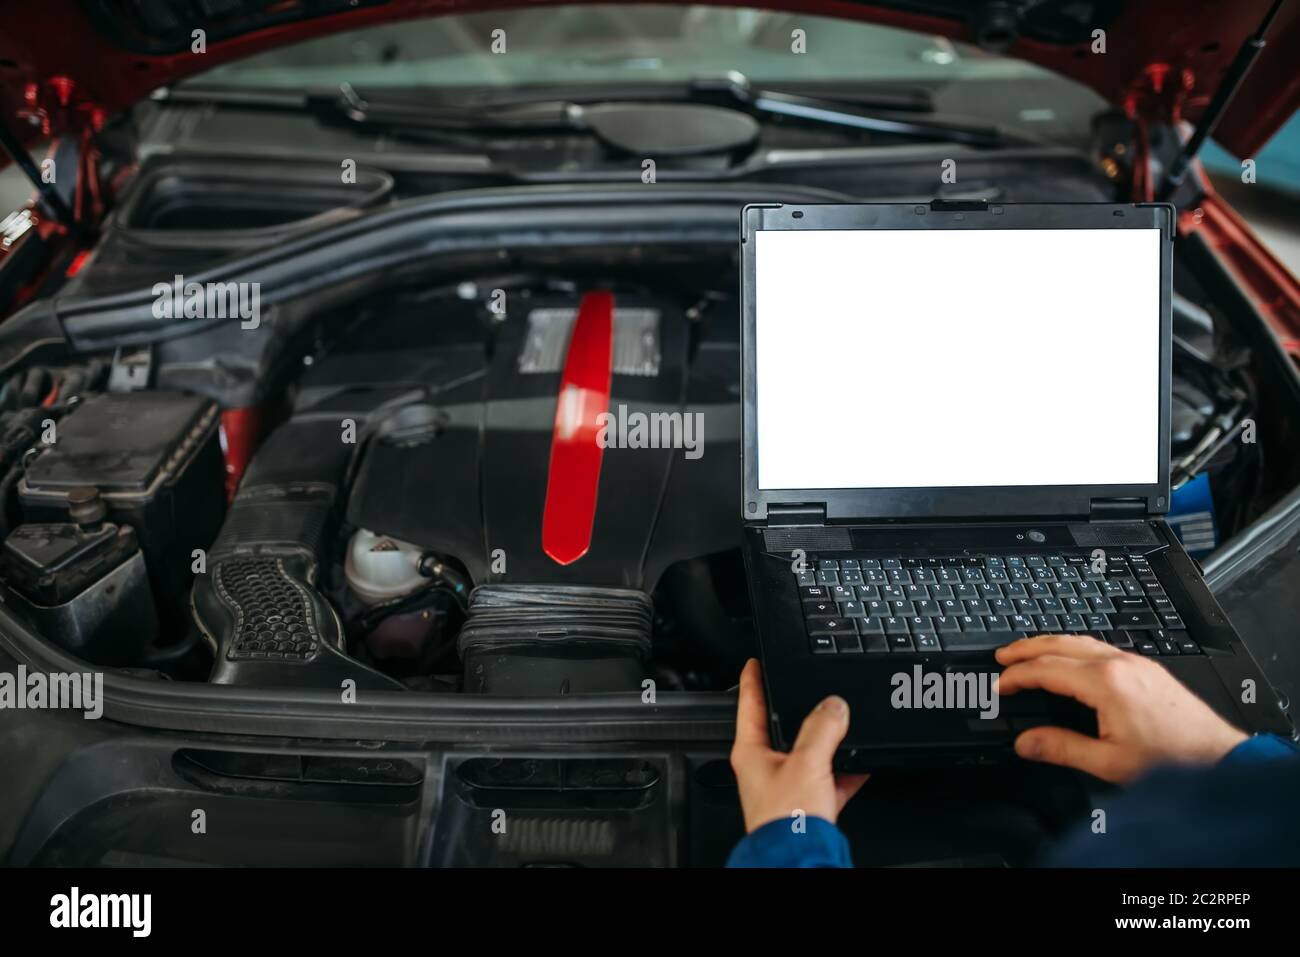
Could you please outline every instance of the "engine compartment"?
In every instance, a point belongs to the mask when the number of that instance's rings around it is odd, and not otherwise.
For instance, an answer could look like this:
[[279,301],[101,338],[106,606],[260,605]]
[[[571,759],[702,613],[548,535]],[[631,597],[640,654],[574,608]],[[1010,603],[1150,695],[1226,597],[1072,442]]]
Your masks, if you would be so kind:
[[[175,356],[149,374],[131,376],[130,357],[121,351],[69,364],[31,367],[5,382],[0,408],[4,548],[0,571],[6,602],[48,640],[88,661],[162,679],[238,686],[520,696],[570,695],[729,688],[754,645],[740,554],[740,363],[735,249],[712,247],[635,250],[586,262],[576,253],[517,258],[509,271],[484,263],[460,272],[395,277],[389,285],[324,310],[281,342],[276,362],[260,368],[256,406],[224,410]],[[1295,482],[1295,465],[1284,453],[1300,419],[1253,354],[1251,341],[1188,274],[1177,272],[1172,453],[1176,491],[1171,519],[1194,555],[1205,555],[1244,528]],[[609,408],[616,419],[638,413],[668,431],[698,422],[697,444],[624,436],[604,450],[588,547],[565,564],[546,553],[546,514],[564,495],[550,461],[562,410],[566,353],[585,293],[612,293],[613,363]],[[1234,441],[1250,422],[1254,442]]]

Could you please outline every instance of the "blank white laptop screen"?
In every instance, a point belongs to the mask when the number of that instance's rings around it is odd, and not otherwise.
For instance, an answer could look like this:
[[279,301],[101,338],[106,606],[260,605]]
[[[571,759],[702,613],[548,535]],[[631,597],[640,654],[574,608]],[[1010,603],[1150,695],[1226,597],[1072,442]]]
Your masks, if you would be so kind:
[[1155,484],[1159,469],[1160,230],[1119,228],[1009,230],[759,230],[756,240],[755,335],[758,487],[765,490]]

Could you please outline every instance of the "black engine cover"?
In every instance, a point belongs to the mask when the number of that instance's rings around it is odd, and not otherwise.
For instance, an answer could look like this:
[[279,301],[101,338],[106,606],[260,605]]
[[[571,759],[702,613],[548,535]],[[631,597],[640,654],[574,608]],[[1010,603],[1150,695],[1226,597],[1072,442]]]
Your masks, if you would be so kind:
[[[377,422],[367,423],[371,435],[350,494],[348,523],[461,559],[476,582],[502,578],[516,582],[563,583],[651,589],[663,568],[674,560],[735,546],[739,536],[738,404],[709,361],[703,364],[709,378],[699,383],[691,373],[689,323],[681,307],[667,300],[615,295],[615,326],[621,310],[652,309],[658,311],[658,369],[654,375],[620,373],[616,354],[609,410],[692,412],[691,393],[700,388],[712,406],[705,417],[704,456],[689,461],[681,449],[606,448],[603,455],[595,520],[588,553],[565,566],[543,553],[542,532],[561,363],[539,369],[524,362],[531,313],[538,309],[576,307],[577,299],[531,300],[519,316],[513,312],[498,332],[477,397],[460,388],[438,403],[444,426],[423,435]],[[659,555],[654,542],[665,509],[686,509],[673,526],[693,526],[693,533],[673,539],[672,554]],[[502,549],[506,565],[504,575],[492,575],[493,553]],[[709,433],[722,422],[721,435]]]

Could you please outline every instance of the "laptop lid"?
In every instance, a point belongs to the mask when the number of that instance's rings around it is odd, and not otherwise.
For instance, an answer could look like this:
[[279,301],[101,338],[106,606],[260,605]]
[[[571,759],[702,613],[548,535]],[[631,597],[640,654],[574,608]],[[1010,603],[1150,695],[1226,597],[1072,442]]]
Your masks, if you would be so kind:
[[906,519],[933,517],[1082,517],[1103,512],[1141,516],[1168,508],[1173,208],[1167,205],[934,203],[927,205],[754,205],[743,210],[742,263],[744,485],[743,516],[762,521],[773,507],[823,509],[827,520]]

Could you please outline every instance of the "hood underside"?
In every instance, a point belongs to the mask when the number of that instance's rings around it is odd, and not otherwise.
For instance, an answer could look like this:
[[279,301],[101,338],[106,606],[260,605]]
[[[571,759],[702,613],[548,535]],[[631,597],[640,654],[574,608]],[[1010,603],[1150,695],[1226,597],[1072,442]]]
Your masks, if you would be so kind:
[[[400,19],[522,6],[519,0],[46,0],[38,4],[6,4],[0,7],[0,117],[25,141],[76,129],[95,128],[157,88],[234,59],[317,36]],[[1116,105],[1163,103],[1161,120],[1198,119],[1239,48],[1265,17],[1274,0],[1138,0],[1007,0],[982,4],[947,0],[900,0],[882,5],[840,0],[715,0],[715,5],[758,7],[869,21],[990,46],[1082,82]],[[1300,104],[1300,77],[1285,53],[1300,46],[1300,3],[1285,4],[1266,37],[1269,41],[1216,130],[1216,140],[1240,156],[1254,153]],[[203,29],[207,47],[202,55],[191,52],[193,30]],[[1106,53],[1093,53],[1094,30],[1106,30]],[[574,0],[530,0],[531,7]]]

